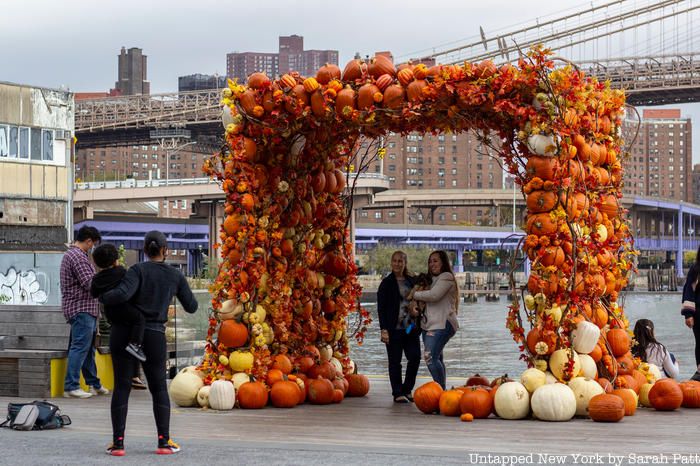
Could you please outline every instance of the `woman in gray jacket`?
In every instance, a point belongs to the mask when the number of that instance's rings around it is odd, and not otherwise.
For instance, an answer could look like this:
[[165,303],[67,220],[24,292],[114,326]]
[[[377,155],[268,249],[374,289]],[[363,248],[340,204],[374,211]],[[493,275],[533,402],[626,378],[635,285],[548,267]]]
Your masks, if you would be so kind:
[[413,290],[408,298],[426,302],[426,309],[422,319],[423,356],[434,381],[438,383],[445,389],[446,385],[446,370],[443,359],[443,349],[458,328],[457,311],[459,300],[459,293],[457,283],[447,253],[442,250],[431,252],[428,262],[428,267],[432,280],[431,289],[422,291]]

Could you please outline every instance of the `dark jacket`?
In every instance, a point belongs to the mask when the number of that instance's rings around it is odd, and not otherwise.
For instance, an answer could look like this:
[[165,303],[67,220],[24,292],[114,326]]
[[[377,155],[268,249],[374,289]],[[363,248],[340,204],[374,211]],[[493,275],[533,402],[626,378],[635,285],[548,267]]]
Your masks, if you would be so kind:
[[695,316],[698,297],[697,289],[698,277],[698,271],[696,265],[694,265],[689,269],[683,289],[681,314],[686,318]]
[[[90,293],[93,298],[98,298],[107,291],[111,290],[117,286],[125,276],[127,272],[125,268],[120,266],[103,269],[94,276],[91,283]],[[104,311],[107,318],[112,323],[116,320],[118,320],[118,313],[128,305],[127,303],[121,303],[118,305],[104,305]]]
[[154,328],[147,323],[165,324],[168,318],[168,309],[173,297],[177,297],[186,312],[193,313],[197,310],[198,304],[183,274],[175,268],[162,262],[153,262],[149,261],[137,264],[131,267],[119,284],[113,289],[103,294],[99,299],[104,305],[113,305],[128,302],[144,314],[148,328]]
[[[377,294],[377,309],[381,330],[391,330],[396,329],[399,315],[401,300],[398,283],[392,271],[381,281]],[[413,278],[407,276],[406,279],[409,287],[413,287]]]

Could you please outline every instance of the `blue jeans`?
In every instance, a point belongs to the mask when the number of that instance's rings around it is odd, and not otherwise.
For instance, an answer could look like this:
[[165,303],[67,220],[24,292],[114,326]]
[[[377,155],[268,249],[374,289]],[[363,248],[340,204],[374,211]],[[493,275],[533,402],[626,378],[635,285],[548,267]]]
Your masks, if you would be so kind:
[[68,362],[66,375],[64,383],[64,391],[71,391],[80,388],[79,380],[81,369],[86,384],[98,389],[102,386],[97,375],[95,360],[95,351],[93,345],[93,341],[95,337],[97,319],[89,314],[81,312],[69,320],[71,327],[70,340],[68,352]]
[[430,373],[434,381],[441,385],[444,390],[446,387],[446,369],[443,360],[443,350],[446,344],[455,333],[455,331],[450,323],[446,321],[446,327],[442,329],[426,331],[424,330],[422,334],[424,347],[423,356]]

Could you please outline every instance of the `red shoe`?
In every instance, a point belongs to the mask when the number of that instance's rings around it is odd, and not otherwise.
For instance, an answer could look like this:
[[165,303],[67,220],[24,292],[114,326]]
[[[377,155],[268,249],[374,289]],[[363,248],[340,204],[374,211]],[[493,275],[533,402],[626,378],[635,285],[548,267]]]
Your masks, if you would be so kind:
[[161,455],[166,455],[178,453],[181,449],[180,446],[171,439],[166,440],[165,442],[163,438],[159,437],[158,447],[155,453]]
[[111,456],[125,456],[125,451],[123,441],[123,439],[119,439],[108,446],[106,450],[106,453]]

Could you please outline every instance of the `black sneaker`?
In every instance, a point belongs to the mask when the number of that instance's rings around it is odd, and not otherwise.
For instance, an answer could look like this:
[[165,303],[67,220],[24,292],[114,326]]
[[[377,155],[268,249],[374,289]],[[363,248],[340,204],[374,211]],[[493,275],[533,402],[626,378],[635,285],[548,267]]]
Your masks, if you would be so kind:
[[163,436],[159,436],[158,445],[156,452],[156,454],[162,455],[166,455],[178,453],[181,449],[180,446],[171,439],[165,440]]
[[144,362],[146,361],[146,357],[143,351],[141,346],[133,343],[129,343],[125,348],[126,351],[139,361]]
[[699,370],[694,373],[694,374],[691,378],[691,380],[698,381],[700,381],[700,370]]
[[111,456],[125,456],[125,451],[124,447],[123,438],[119,438],[107,447],[106,453]]
[[403,403],[401,404],[409,403],[409,401],[407,397],[403,395],[399,395],[399,396],[394,397],[394,402],[397,403]]
[[409,393],[405,395],[406,399],[413,404],[414,400],[413,396]]

